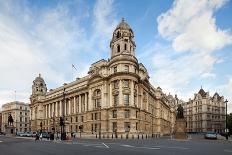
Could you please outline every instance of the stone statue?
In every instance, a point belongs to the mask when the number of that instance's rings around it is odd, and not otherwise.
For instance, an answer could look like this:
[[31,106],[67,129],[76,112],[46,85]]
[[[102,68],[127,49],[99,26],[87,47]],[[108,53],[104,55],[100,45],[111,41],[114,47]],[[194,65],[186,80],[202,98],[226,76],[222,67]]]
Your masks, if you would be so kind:
[[179,104],[177,110],[177,114],[176,118],[178,119],[179,117],[179,119],[184,118],[183,112],[184,110],[182,106],[180,105],[182,104]]
[[14,121],[12,116],[10,115],[12,114],[9,114],[8,119],[8,125],[13,125],[13,123]]

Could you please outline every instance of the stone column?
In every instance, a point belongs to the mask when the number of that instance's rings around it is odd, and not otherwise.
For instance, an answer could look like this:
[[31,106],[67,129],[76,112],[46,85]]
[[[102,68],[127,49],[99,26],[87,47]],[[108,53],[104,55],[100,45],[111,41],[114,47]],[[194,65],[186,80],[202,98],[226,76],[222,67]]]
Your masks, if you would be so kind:
[[129,105],[133,105],[134,106],[135,105],[134,100],[134,81],[132,79],[131,84],[131,90],[130,88],[131,92],[131,101],[130,99],[131,103],[130,101]]
[[[123,100],[123,96],[122,92],[123,88],[122,90],[122,83],[123,85],[122,80],[119,80],[119,105],[124,105]],[[112,94],[111,95],[112,97]]]
[[81,93],[79,96],[79,113],[82,113],[81,108],[82,108],[81,97]]
[[68,113],[70,116],[71,112],[71,99],[70,97],[68,103],[69,109]]
[[85,94],[85,110],[83,111],[87,111],[88,110],[87,105],[88,96],[86,92]]
[[58,116],[62,116],[62,102],[61,100],[59,105],[60,107],[60,115]]
[[51,111],[50,106],[50,102],[48,105],[48,118],[52,117],[51,116],[51,112],[50,109]]
[[112,107],[113,106],[112,97],[112,84],[110,82],[109,87],[109,95],[108,93],[109,97],[109,107]]
[[66,116],[67,115],[66,110],[67,107],[66,106],[67,102],[66,104],[66,98],[64,101],[64,116]]
[[88,102],[89,110],[93,110],[92,101],[92,94],[91,89],[89,89],[88,100]]
[[73,102],[74,106],[72,107],[74,108],[73,111],[75,115],[76,113],[76,96],[73,97]]

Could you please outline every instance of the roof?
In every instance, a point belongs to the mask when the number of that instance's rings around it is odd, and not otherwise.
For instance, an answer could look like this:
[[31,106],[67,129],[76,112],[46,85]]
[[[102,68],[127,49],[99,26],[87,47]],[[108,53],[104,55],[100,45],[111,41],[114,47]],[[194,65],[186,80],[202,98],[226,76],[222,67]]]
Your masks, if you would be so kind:
[[201,88],[198,93],[199,94],[203,97],[206,97],[207,93]]
[[117,25],[116,29],[118,29],[129,30],[133,32],[130,26],[128,26],[130,25],[126,23],[124,18],[122,18],[121,22]]

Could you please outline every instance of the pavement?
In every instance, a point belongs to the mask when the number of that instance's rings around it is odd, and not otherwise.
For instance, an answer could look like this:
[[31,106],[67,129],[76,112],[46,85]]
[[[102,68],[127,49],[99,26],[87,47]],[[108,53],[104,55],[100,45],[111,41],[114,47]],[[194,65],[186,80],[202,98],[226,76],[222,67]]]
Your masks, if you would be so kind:
[[178,155],[182,154],[195,155],[195,154],[200,155],[210,154],[212,155],[221,154],[225,155],[232,154],[232,141],[220,140],[207,140],[203,139],[201,135],[192,135],[191,139],[185,140],[180,140],[170,139],[170,137],[164,137],[156,139],[132,139],[128,140],[122,139],[77,139],[70,141],[50,141],[46,140],[40,141],[36,141],[31,138],[26,138],[12,137],[0,136],[0,155],[32,155],[47,155],[45,154],[53,155],[51,154],[59,155],[63,154],[68,155],[75,155],[79,154],[92,155],[106,155],[110,154],[115,155],[124,155],[122,154],[131,155],[138,155],[143,154],[150,155],[148,154],[165,155]]

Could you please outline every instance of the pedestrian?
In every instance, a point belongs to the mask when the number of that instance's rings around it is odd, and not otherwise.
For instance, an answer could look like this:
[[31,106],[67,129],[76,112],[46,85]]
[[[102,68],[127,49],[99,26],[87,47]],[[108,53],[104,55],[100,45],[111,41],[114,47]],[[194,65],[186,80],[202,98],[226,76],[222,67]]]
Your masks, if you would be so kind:
[[42,132],[40,135],[40,138],[41,142],[43,137],[42,136]]
[[35,143],[38,139],[39,141],[39,134],[37,133],[35,137]]

